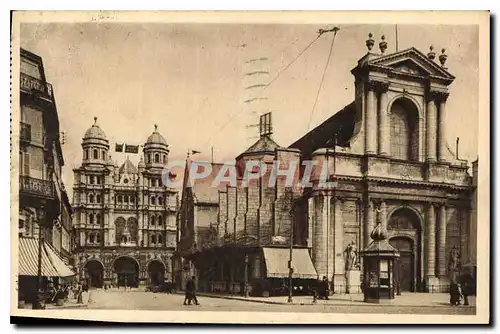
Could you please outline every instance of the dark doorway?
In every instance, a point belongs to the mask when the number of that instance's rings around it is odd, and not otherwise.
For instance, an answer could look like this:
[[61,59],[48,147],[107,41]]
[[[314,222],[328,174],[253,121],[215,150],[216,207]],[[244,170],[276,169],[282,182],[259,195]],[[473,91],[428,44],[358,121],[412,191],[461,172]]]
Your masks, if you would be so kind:
[[155,260],[151,261],[148,267],[149,278],[150,280],[150,285],[154,286],[158,286],[164,284],[165,278],[165,267],[163,263],[159,261]]
[[400,287],[401,291],[414,291],[414,279],[415,275],[414,270],[414,263],[413,244],[411,239],[404,237],[396,237],[390,239],[390,244],[395,248],[399,250],[400,254],[400,258],[396,261],[395,272],[395,277],[399,282]]
[[86,268],[87,276],[86,274],[87,283],[89,287],[98,288],[102,288],[103,286],[103,274],[104,270],[103,266],[99,261],[95,260],[92,260],[88,261],[85,267]]
[[117,287],[138,287],[139,281],[139,267],[137,261],[132,258],[128,257],[120,257],[115,261],[114,266],[115,271],[117,275]]

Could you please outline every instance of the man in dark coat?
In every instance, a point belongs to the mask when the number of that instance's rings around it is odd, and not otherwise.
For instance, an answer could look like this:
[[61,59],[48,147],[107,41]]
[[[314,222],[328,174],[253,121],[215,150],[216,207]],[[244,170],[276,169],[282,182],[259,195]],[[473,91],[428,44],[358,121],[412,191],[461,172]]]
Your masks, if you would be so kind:
[[325,300],[329,300],[329,284],[328,280],[326,276],[324,276],[322,282],[321,286],[322,296],[323,296]]
[[193,300],[195,304],[195,305],[199,305],[199,304],[196,297],[196,293],[195,276],[194,276],[187,282],[186,287],[184,304],[185,306],[187,301],[187,305],[191,305],[191,301]]

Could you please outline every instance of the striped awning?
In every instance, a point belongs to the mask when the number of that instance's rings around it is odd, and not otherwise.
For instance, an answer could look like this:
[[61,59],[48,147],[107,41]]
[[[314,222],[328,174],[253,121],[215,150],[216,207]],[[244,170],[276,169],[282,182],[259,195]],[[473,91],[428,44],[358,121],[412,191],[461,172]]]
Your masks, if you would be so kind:
[[[286,248],[277,248],[265,247],[263,250],[267,273],[267,277],[272,278],[285,278],[289,276],[288,262],[290,258],[290,250]],[[309,255],[308,249],[303,248],[299,249],[294,248],[292,255],[292,263],[293,273],[292,277],[307,279],[317,279],[317,273]]]
[[[29,238],[19,237],[19,275],[26,276],[38,276],[38,251],[39,243],[37,238]],[[66,277],[75,275],[62,261],[59,257],[45,241],[42,246],[41,267],[41,275],[47,277]]]

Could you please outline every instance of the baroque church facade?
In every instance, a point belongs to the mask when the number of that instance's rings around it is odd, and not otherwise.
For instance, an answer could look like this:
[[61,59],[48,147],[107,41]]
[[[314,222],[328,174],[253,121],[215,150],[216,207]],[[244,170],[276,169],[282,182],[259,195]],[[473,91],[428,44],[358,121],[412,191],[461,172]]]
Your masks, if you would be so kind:
[[[413,48],[386,54],[387,44],[383,37],[379,44],[380,51],[373,50],[375,42],[371,33],[366,43],[368,52],[360,58],[353,71],[355,90],[354,101],[286,148],[281,147],[264,134],[254,146],[235,159],[236,168],[247,160],[257,160],[268,164],[277,161],[284,164],[312,160],[318,166],[327,166],[327,176],[332,185],[324,186],[321,168],[314,169],[308,188],[287,190],[279,181],[274,188],[262,187],[269,175],[264,176],[263,181],[243,187],[226,186],[218,190],[218,216],[213,222],[190,218],[190,200],[183,195],[181,211],[186,213],[180,223],[181,241],[178,256],[183,259],[183,270],[197,275],[201,288],[207,291],[265,295],[278,288],[288,277],[289,244],[293,241],[293,277],[312,279],[327,277],[335,293],[346,293],[346,249],[355,249],[359,252],[371,243],[370,234],[378,223],[387,233],[391,244],[401,255],[396,267],[396,283],[402,291],[446,292],[449,285],[449,257],[457,253],[462,263],[475,263],[474,233],[476,233],[474,211],[471,207],[475,187],[468,162],[457,157],[446,143],[446,126],[454,111],[446,108],[454,76],[446,68],[447,57],[444,48],[438,56],[433,48],[426,54]],[[192,188],[193,196],[204,191],[202,183]],[[364,265],[358,255],[359,270]],[[302,178],[305,172],[303,168],[297,178]]]
[[82,165],[74,170],[74,191],[73,196],[75,241],[74,258],[78,279],[86,282],[93,287],[114,286],[124,286],[135,287],[160,284],[171,278],[171,256],[175,249],[177,237],[176,227],[177,191],[163,185],[162,176],[168,162],[169,148],[163,136],[155,129],[143,145],[143,153],[137,167],[127,157],[120,167],[111,159],[109,141],[95,119],[95,123],[86,132],[82,141]]

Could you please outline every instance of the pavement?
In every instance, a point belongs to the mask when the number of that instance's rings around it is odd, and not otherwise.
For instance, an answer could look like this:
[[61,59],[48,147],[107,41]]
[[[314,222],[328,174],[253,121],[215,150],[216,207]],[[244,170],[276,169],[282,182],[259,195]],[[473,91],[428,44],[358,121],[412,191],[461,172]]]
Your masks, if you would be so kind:
[[295,312],[318,313],[367,313],[390,314],[451,314],[472,315],[476,314],[475,299],[471,299],[471,306],[452,307],[448,305],[448,294],[410,294],[401,296],[391,305],[385,305],[369,304],[362,302],[362,295],[338,295],[327,301],[319,300],[313,305],[311,297],[304,297],[294,296],[292,305],[287,303],[287,297],[247,298],[236,296],[224,296],[204,293],[198,294],[198,299],[201,305],[183,305],[184,295],[178,294],[155,293],[138,290],[92,290],[87,309],[130,310],[153,310],[194,311],[254,312]]
[[[77,301],[78,300],[74,298],[70,298],[65,302],[63,306],[58,306],[55,304],[47,304],[45,305],[45,309],[49,310],[58,309],[68,309],[81,308],[85,308],[89,305],[89,300],[92,304],[91,295],[87,292],[83,292],[82,299],[83,303],[78,305]],[[32,307],[31,303],[28,303],[24,305],[25,310],[26,309],[32,309]],[[89,299],[90,296],[90,301]]]
[[[384,306],[408,306],[431,307],[450,307],[449,302],[449,294],[443,293],[403,293],[392,300],[390,304],[384,304]],[[293,296],[291,304],[300,305],[373,305],[380,305],[378,304],[371,304],[365,303],[363,294],[336,294],[329,296],[329,300],[318,300],[314,304],[312,296]],[[197,293],[198,296],[213,298],[229,299],[250,302],[268,304],[276,304],[289,305],[288,300],[288,296],[268,297],[245,297],[237,295],[227,295],[211,293]],[[460,306],[463,307],[475,307],[476,303],[475,295],[469,298],[469,306]]]

